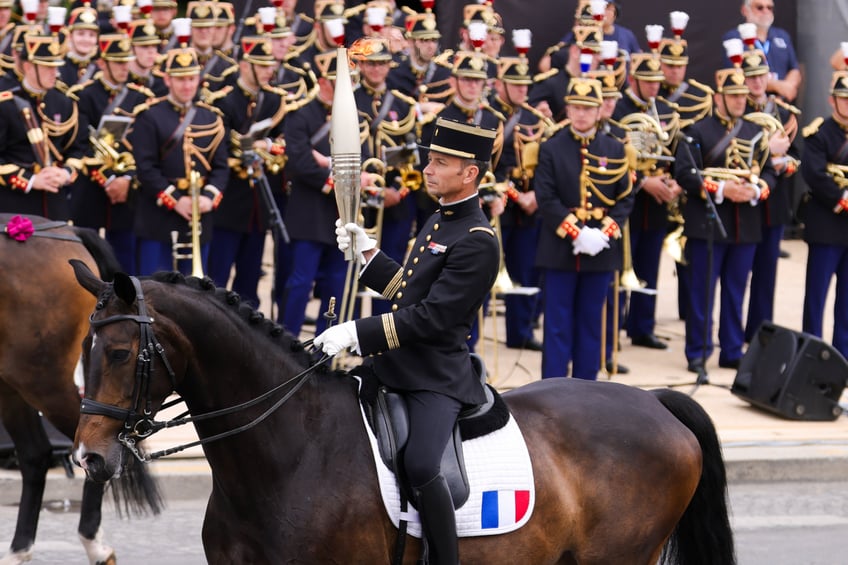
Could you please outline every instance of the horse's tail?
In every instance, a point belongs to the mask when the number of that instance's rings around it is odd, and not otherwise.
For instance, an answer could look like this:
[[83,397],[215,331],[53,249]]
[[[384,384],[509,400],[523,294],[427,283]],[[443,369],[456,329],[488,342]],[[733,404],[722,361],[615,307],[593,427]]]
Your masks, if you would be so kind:
[[74,233],[81,239],[83,244],[92,256],[99,270],[101,279],[107,282],[112,281],[116,273],[121,271],[122,268],[110,244],[104,239],[100,237],[97,231],[92,229],[78,226],[73,226]]
[[155,515],[160,513],[164,506],[164,500],[155,477],[149,471],[149,466],[139,460],[127,449],[125,453],[126,463],[119,477],[110,481],[113,499],[119,515],[145,515],[148,510]]
[[736,563],[733,536],[729,521],[727,501],[727,479],[721,448],[713,422],[703,408],[687,395],[668,389],[652,390],[661,403],[697,437],[702,453],[702,473],[693,497],[663,550],[661,564],[710,565],[716,564],[731,565]]

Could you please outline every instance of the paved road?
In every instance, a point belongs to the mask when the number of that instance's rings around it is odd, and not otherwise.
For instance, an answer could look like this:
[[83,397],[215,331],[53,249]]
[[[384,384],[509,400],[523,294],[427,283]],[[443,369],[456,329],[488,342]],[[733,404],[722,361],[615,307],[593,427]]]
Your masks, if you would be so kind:
[[[746,483],[732,485],[730,490],[733,521],[740,565],[833,565],[844,563],[848,548],[848,482],[826,483]],[[206,501],[195,499],[170,501],[167,509],[161,516],[119,521],[111,509],[106,509],[105,540],[118,548],[119,565],[147,565],[154,562],[160,565],[203,564],[205,560],[199,538]],[[65,511],[58,502],[53,509],[42,512],[37,549],[33,563],[85,564],[85,557],[74,533],[77,519],[73,506]],[[6,544],[11,538],[16,508],[8,505],[0,507],[0,538]]]

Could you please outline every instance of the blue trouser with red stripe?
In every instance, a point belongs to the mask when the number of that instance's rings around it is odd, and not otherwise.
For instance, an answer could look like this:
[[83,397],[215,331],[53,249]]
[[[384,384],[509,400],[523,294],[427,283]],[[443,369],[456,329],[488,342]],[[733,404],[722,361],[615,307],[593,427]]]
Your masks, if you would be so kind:
[[[713,310],[716,281],[721,280],[719,341],[721,348],[719,362],[731,362],[741,358],[744,339],[744,329],[742,323],[742,305],[753,260],[756,244],[742,244],[714,243],[712,272],[707,278],[708,246],[705,240],[689,239],[686,246],[689,280],[688,310],[686,317],[686,338],[685,353],[688,361],[701,359],[706,345],[706,358],[711,355],[713,348]],[[705,321],[707,325],[705,337],[704,331]]]
[[542,358],[542,378],[561,377],[568,376],[568,366],[573,362],[572,377],[595,381],[600,367],[601,316],[608,289],[613,276],[613,272],[573,272],[550,269],[545,269],[543,273],[544,287],[544,340]]
[[806,272],[805,295],[803,310],[803,331],[821,338],[823,333],[823,323],[825,304],[831,280],[836,275],[833,333],[832,345],[844,356],[848,357],[848,247],[809,243]]

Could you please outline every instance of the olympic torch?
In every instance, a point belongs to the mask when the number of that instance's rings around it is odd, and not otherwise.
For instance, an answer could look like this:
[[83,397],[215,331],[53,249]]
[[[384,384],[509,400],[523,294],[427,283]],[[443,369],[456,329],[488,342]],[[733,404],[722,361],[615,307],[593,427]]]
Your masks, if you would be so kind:
[[[352,85],[347,49],[340,46],[337,50],[336,77],[331,120],[330,137],[334,187],[335,196],[340,218],[343,224],[358,222],[360,206],[360,185],[361,155],[358,116]],[[345,259],[352,262],[355,257],[354,240],[345,252]]]

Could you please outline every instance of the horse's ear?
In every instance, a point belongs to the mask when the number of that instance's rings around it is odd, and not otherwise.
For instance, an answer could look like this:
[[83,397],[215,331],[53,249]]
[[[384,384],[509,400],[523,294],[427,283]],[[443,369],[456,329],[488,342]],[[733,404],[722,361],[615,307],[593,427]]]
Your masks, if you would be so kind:
[[90,270],[87,264],[80,260],[76,259],[70,259],[69,262],[73,269],[76,277],[80,285],[96,297],[98,297],[101,291],[108,285],[103,281]]
[[136,289],[130,276],[122,272],[115,273],[113,284],[114,290],[116,296],[128,305],[132,305],[136,298]]

